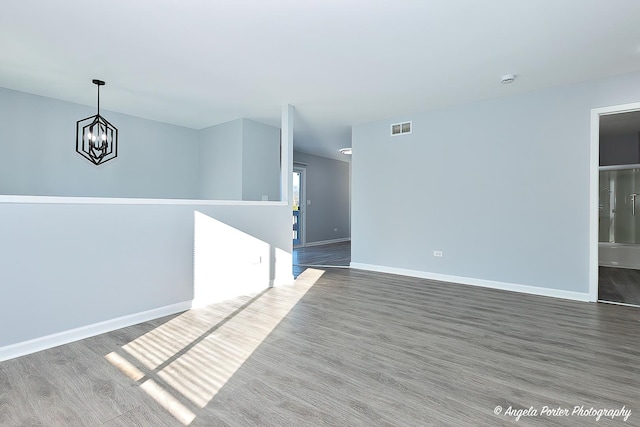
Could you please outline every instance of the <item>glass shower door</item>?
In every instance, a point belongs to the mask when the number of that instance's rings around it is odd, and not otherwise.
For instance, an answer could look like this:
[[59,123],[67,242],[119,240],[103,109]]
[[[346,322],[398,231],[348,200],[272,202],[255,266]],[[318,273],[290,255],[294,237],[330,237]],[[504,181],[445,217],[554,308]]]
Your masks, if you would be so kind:
[[601,171],[599,174],[599,187],[600,191],[599,198],[599,227],[598,238],[599,242],[614,242],[614,230],[615,198],[615,176],[613,171]]
[[599,175],[599,186],[600,190],[599,199],[599,242],[634,244],[640,244],[640,169],[612,170],[601,171]]
[[614,213],[615,217],[614,224],[614,241],[617,243],[635,244],[640,243],[640,239],[638,222],[640,219],[640,209],[635,209],[638,207],[636,202],[640,202],[640,196],[636,197],[638,191],[640,191],[640,186],[638,182],[640,175],[638,169],[630,169],[626,170],[610,171],[616,174],[615,181],[615,202]]
[[599,263],[598,296],[599,300],[640,306],[640,169],[637,165],[625,168],[621,166],[615,167],[608,167],[600,172],[599,213]]

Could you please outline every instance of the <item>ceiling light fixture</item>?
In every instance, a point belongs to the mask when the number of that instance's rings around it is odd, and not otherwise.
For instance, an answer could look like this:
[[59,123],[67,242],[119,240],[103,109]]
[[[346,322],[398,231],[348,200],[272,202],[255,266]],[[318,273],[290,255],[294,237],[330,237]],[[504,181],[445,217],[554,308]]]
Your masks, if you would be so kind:
[[345,155],[352,155],[352,148],[348,147],[346,148],[342,148],[338,151],[342,154]]
[[516,75],[512,74],[508,74],[503,76],[502,75],[501,82],[503,84],[509,84],[513,82],[516,78]]
[[106,85],[104,81],[94,79],[92,82],[98,87],[97,108],[97,114],[78,121],[76,131],[76,151],[85,158],[96,165],[99,165],[117,157],[118,130],[100,115],[100,86]]

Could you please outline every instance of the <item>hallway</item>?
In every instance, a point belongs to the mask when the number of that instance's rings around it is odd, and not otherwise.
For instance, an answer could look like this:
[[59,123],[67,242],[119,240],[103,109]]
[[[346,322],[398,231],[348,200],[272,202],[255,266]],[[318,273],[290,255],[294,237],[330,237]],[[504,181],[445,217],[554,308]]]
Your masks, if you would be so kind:
[[308,267],[333,267],[348,268],[351,260],[351,241],[342,242],[323,245],[297,248],[293,248],[293,273],[296,278]]

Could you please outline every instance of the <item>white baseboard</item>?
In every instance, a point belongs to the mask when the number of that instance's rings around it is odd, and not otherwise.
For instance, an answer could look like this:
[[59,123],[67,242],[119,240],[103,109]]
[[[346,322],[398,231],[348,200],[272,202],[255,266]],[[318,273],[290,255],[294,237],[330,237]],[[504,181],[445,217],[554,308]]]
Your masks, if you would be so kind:
[[352,240],[348,237],[346,238],[341,238],[328,240],[305,243],[304,247],[317,246],[325,245],[329,244],[345,242]]
[[186,301],[146,311],[120,317],[45,336],[2,347],[0,347],[0,362],[55,347],[122,328],[188,310],[192,307],[192,301]]
[[532,286],[480,279],[434,273],[422,271],[390,267],[352,262],[349,267],[356,269],[386,273],[421,278],[445,282],[476,286],[537,295],[586,302],[591,301],[589,293],[584,293]]

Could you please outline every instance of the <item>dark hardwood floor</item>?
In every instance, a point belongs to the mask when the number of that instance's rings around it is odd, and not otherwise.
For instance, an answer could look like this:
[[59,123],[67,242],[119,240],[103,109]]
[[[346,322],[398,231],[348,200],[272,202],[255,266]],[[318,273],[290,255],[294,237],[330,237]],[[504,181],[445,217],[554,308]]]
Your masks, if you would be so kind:
[[323,245],[306,247],[294,248],[293,253],[293,271],[294,277],[298,277],[300,273],[308,267],[314,267],[318,266],[323,267],[331,266],[336,267],[349,267],[351,259],[351,241]]
[[640,306],[640,270],[606,267],[599,267],[598,288],[598,300],[624,303]]
[[[499,426],[503,425],[640,426],[640,348],[639,344],[640,308],[579,302],[347,269],[308,269],[300,275],[295,284],[130,327],[42,352],[0,363],[0,425],[5,426],[363,426]],[[629,419],[588,416],[552,416],[539,413],[543,408],[630,409]],[[533,408],[539,415],[521,417],[518,422],[504,411]]]

